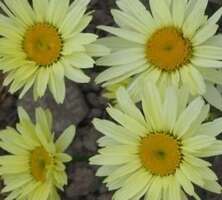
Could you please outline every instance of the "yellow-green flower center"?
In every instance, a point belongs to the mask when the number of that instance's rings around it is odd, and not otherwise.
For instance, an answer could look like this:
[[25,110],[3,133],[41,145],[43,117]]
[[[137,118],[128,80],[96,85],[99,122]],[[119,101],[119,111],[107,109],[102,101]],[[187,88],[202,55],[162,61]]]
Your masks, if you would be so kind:
[[149,62],[160,69],[166,71],[172,71],[176,70],[185,65],[189,62],[192,55],[192,45],[190,41],[188,39],[184,38],[183,34],[181,31],[174,27],[167,27],[160,29],[153,33],[153,34],[148,41],[146,47],[146,56]]
[[181,162],[182,158],[182,155],[180,147],[180,141],[179,141],[172,136],[164,133],[158,133],[154,134],[149,134],[148,136],[141,139],[140,150],[139,148],[141,162],[144,167],[145,168],[154,175],[162,176],[166,176],[172,174],[174,174],[176,170],[179,166]]
[[28,59],[33,61],[37,63],[39,65],[48,65],[52,64],[58,60],[59,59],[62,48],[62,40],[60,35],[58,31],[55,27],[50,25],[46,23],[39,23],[35,25],[30,27],[26,32],[24,37],[23,46],[25,53],[26,51],[27,57]]
[[47,173],[48,168],[52,163],[52,158],[48,152],[42,147],[38,147],[32,151],[30,160],[31,168],[31,172],[33,177],[38,181],[45,181]]

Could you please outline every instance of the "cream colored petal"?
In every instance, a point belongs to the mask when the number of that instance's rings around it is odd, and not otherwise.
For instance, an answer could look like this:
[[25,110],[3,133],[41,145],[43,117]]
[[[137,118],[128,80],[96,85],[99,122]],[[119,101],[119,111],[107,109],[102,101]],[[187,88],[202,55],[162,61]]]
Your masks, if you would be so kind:
[[89,44],[85,46],[87,55],[94,57],[97,57],[106,56],[110,54],[110,49],[102,45],[97,44],[93,43],[94,44]]
[[33,6],[36,16],[36,20],[39,21],[43,22],[46,18],[46,10],[47,12],[46,7],[47,9],[49,4],[48,0],[33,0]]
[[178,115],[180,115],[185,109],[188,103],[189,97],[189,93],[188,89],[182,86],[179,90],[178,88],[178,95],[177,93],[178,99]]
[[67,14],[65,18],[59,28],[60,32],[62,33],[64,38],[69,37],[70,37],[73,32],[75,31],[75,27],[78,25],[84,14],[86,12],[87,6],[90,0],[76,0],[75,2],[75,6],[71,7],[71,9]]
[[185,191],[185,192],[191,196],[193,196],[194,192],[195,194],[193,184],[191,182],[183,173],[179,168],[176,172],[175,177],[176,175],[176,178]]
[[44,132],[44,131],[40,125],[38,124],[36,124],[35,127],[36,132],[36,136],[37,136],[40,142],[41,146],[45,147],[44,148],[47,152],[51,152],[51,148],[50,143],[52,141],[49,141],[45,133]]
[[84,73],[82,70],[66,65],[65,66],[65,76],[69,79],[75,82],[80,83],[88,83],[90,81],[90,77],[85,74]]
[[203,123],[201,127],[199,128],[198,133],[211,136],[214,137],[218,136],[222,131],[222,118],[219,118],[215,119],[215,120],[211,122]]
[[57,64],[52,67],[54,68],[50,71],[49,82],[49,88],[53,95],[57,103],[63,103],[65,96],[65,89],[64,72],[64,68],[61,63],[58,62]]
[[221,193],[221,185],[215,181],[205,181],[205,183],[203,187],[205,189],[211,192],[219,194]]
[[208,59],[216,60],[220,60],[222,56],[222,48],[214,46],[200,45],[202,46],[195,47],[194,52],[194,56],[200,57]]
[[201,111],[196,119],[196,120],[193,121],[190,127],[187,131],[183,137],[186,138],[193,137],[191,136],[198,135],[198,130],[200,127],[203,121],[207,120],[209,116],[210,107],[208,103],[207,105],[204,105]]
[[194,67],[190,67],[189,69],[191,78],[195,84],[198,92],[200,94],[204,94],[206,91],[206,85],[203,77],[199,71]]
[[17,111],[18,110],[19,121],[20,120],[21,121],[22,120],[26,120],[31,121],[31,120],[28,114],[22,107],[18,107]]
[[98,83],[101,83],[107,81],[109,81],[118,77],[123,76],[126,74],[126,73],[135,71],[135,73],[138,69],[139,68],[144,68],[144,66],[146,62],[145,60],[139,60],[128,64],[120,65],[113,67],[110,68],[104,71],[97,76],[95,80],[97,84]]
[[87,14],[83,16],[78,24],[75,28],[74,33],[71,35],[73,36],[81,32],[88,26],[92,19],[92,16]]
[[50,3],[49,4],[47,10],[46,16],[48,21],[49,22],[54,25],[58,27],[61,25],[68,11],[69,5],[69,0],[62,0],[64,1],[58,0],[52,0],[48,2]]
[[193,66],[191,65],[187,66],[186,66],[180,70],[180,74],[182,82],[182,85],[193,95],[201,94],[205,93],[206,89],[205,83],[203,78],[199,71]]
[[135,155],[117,155],[119,156],[113,155],[115,156],[111,155],[98,155],[91,157],[89,160],[90,164],[93,165],[121,165],[126,163],[131,162],[137,158],[137,156]]
[[198,167],[210,167],[213,165],[209,162],[194,156],[190,154],[184,153],[184,159],[185,161],[193,166]]
[[25,0],[18,1],[20,2],[14,1],[6,0],[4,1],[7,6],[15,15],[17,17],[25,24],[28,25],[32,25],[34,21],[34,14],[32,9],[29,3]]
[[198,68],[199,72],[200,71],[204,78],[205,79],[213,83],[220,84],[222,84],[222,72],[221,70],[213,69],[202,68]]
[[186,0],[182,0],[178,1],[179,0],[173,0],[172,3],[173,1],[172,6],[173,4],[172,9],[172,15],[174,23],[174,25],[175,25],[181,28],[184,22],[185,16],[186,6],[187,2]]
[[33,75],[28,79],[27,79],[26,83],[23,88],[21,92],[20,93],[19,97],[20,99],[24,97],[24,96],[33,85],[36,79],[37,73],[36,73]]
[[96,176],[103,177],[104,176],[108,176],[116,170],[119,169],[119,166],[103,166],[99,167],[96,173]]
[[128,92],[130,96],[134,102],[139,102],[142,98],[143,86],[145,78],[146,77],[148,76],[149,72],[149,70],[146,71],[134,77],[134,81],[133,79],[132,81],[129,85],[127,89]]
[[163,116],[165,123],[165,128],[171,132],[172,132],[173,129],[176,122],[178,110],[178,101],[176,92],[175,88],[171,88],[173,87],[166,89],[164,100],[163,107]]
[[128,40],[132,42],[138,43],[141,44],[145,44],[145,43],[147,39],[145,36],[136,32],[132,31],[119,28],[110,27],[106,26],[98,26],[99,29],[106,31],[123,39]]
[[141,33],[145,35],[147,35],[148,31],[149,31],[148,27],[144,26],[142,23],[132,16],[126,13],[116,9],[112,9],[111,12],[113,16],[115,21],[121,28],[125,28],[131,30]]
[[222,61],[219,61],[207,59],[195,57],[196,58],[194,58],[190,61],[195,65],[199,67],[208,68],[221,68],[222,66]]
[[161,0],[157,1],[153,0],[151,0],[149,1],[151,10],[155,20],[162,25],[170,25],[168,24],[172,23],[172,16],[170,12],[169,8],[165,0]]
[[163,112],[163,106],[159,92],[157,88],[152,82],[147,82],[149,83],[145,83],[143,92],[142,105],[144,114],[146,117],[146,121],[151,124],[152,129],[156,131],[160,131],[163,129],[164,125]]
[[52,139],[51,130],[50,124],[48,124],[48,120],[47,118],[46,111],[44,110],[40,107],[38,108],[36,108],[35,115],[36,123],[38,123],[41,127],[41,128],[43,131],[43,133],[49,142]]
[[28,119],[22,118],[20,118],[20,124],[19,122],[16,126],[17,129],[21,134],[25,141],[29,141],[28,144],[30,143],[31,146],[34,147],[39,145],[39,141],[36,135],[35,128],[34,124]]
[[215,143],[216,142],[216,138],[204,135],[199,135],[189,138],[183,139],[182,143],[183,145],[182,149],[187,151],[188,152],[193,152],[209,147]]
[[214,144],[205,149],[200,150],[202,151],[196,152],[195,151],[195,155],[199,157],[207,157],[219,155],[222,153],[222,142],[220,141],[216,141]]
[[204,26],[199,30],[198,31],[192,39],[192,40],[194,46],[199,45],[203,43],[213,36],[214,35],[215,35],[219,27],[218,25],[214,24],[208,24]]
[[65,59],[64,62],[67,61],[68,61],[73,67],[82,69],[89,68],[93,68],[94,66],[95,61],[89,56],[85,53],[78,53],[76,52],[71,55],[64,58]]
[[214,46],[218,47],[222,47],[222,34],[217,34],[219,35],[216,35],[212,37],[203,44],[205,45]]
[[105,56],[97,60],[96,63],[97,65],[108,66],[113,66],[120,65],[129,64],[132,62],[143,60],[145,60],[145,56],[144,51],[142,48],[131,48],[133,49],[129,49],[121,50],[117,52],[111,54],[107,56]]
[[157,177],[153,178],[153,180],[146,194],[146,199],[150,199],[157,200],[161,199],[162,195],[161,193],[163,185],[163,182],[161,177],[155,176]]
[[99,139],[97,141],[99,147],[105,147],[107,146],[118,145],[122,143],[116,141],[116,140],[113,139],[108,136],[104,136]]
[[204,93],[204,97],[208,102],[208,103],[220,110],[222,110],[222,97],[218,90],[215,88],[213,84],[209,83],[207,83],[206,87],[207,85],[207,87],[205,95]]
[[128,129],[126,129],[121,126],[119,126],[110,121],[106,120],[95,119],[94,118],[93,123],[96,129],[105,135],[106,135],[120,143],[125,144],[135,145],[137,144],[137,140],[126,130]]
[[32,149],[32,148],[27,141],[25,141],[23,137],[14,129],[10,127],[8,127],[4,130],[2,130],[0,137],[0,138],[5,145],[10,146],[10,145],[21,149],[19,152],[20,152]]
[[24,187],[25,186],[31,182],[33,178],[28,174],[26,175],[22,175],[24,176],[17,177],[17,179],[14,179],[12,183],[12,180],[8,185],[3,188],[1,192],[6,193],[4,192],[8,192],[18,189],[20,189],[20,187]]
[[192,37],[196,31],[202,24],[203,19],[205,10],[207,6],[208,2],[208,0],[197,0],[194,6],[192,5],[193,8],[191,9],[190,10],[188,15],[184,23],[183,27],[183,31],[186,37],[191,38],[193,38]]
[[18,164],[16,163],[12,165],[4,165],[0,167],[0,173],[1,175],[6,174],[16,174],[23,173],[27,172],[25,173],[29,172],[29,170],[30,166],[29,166],[28,162],[23,162],[25,163]]
[[133,102],[131,98],[129,96],[126,90],[122,88],[120,88],[117,92],[117,100],[119,105],[121,109],[121,110],[134,119],[135,119],[142,123],[140,124],[145,124],[146,126],[146,123],[144,119],[144,117],[140,111]]
[[142,45],[138,44],[134,42],[131,42],[127,40],[117,37],[113,36],[109,36],[107,37],[101,38],[96,41],[96,45],[97,44],[103,45],[107,47],[112,51],[110,52],[113,52],[125,49],[135,48],[139,47],[143,48]]
[[31,195],[32,196],[32,200],[41,200],[39,199],[43,200],[47,200],[50,192],[51,186],[51,184],[46,182],[47,183],[44,183],[39,186],[35,189]]
[[202,167],[196,168],[195,166],[196,170],[198,170],[201,176],[204,177],[204,180],[209,181],[216,181],[218,180],[217,176],[214,172],[213,170],[208,167]]
[[173,133],[179,138],[183,136],[189,128],[192,123],[198,116],[202,109],[204,105],[204,102],[202,98],[201,97],[197,97],[195,100],[190,103],[186,109],[182,112],[177,121],[174,128]]
[[200,176],[199,172],[196,171],[195,168],[194,168],[190,165],[185,162],[184,161],[180,168],[182,173],[186,176],[187,179],[199,186],[203,186],[204,184],[203,178]]
[[37,84],[37,88],[38,96],[41,97],[44,95],[47,88],[48,83],[49,79],[49,69],[47,68],[42,67],[38,70],[37,79],[36,77]]
[[[124,177],[119,178],[115,181],[107,183],[106,185],[109,190],[110,191],[120,189],[123,185],[125,183],[126,179],[130,177],[130,175],[125,175],[127,176],[122,176]],[[115,199],[115,194],[114,192],[113,198]]]
[[74,138],[76,130],[75,126],[71,125],[73,126],[69,126],[62,134],[57,140],[56,143],[56,147],[59,152],[64,152],[72,142]]
[[[120,190],[115,193],[115,198],[119,200],[122,199],[130,199],[146,186],[149,182],[152,177],[151,175],[147,173],[144,169],[141,169],[136,172],[131,176],[128,178],[124,184],[124,185]],[[152,199],[155,200],[157,199]]]
[[148,28],[151,33],[157,26],[154,19],[153,18],[150,13],[140,1],[136,0],[121,0],[116,2],[119,8],[129,15],[132,16],[138,20],[143,26]]
[[[131,80],[131,77],[134,76],[142,74],[144,74],[147,68],[148,68],[150,67],[146,64],[144,65],[143,65],[135,69],[125,73],[125,74],[122,75],[112,79],[108,81],[103,83],[102,86],[105,87],[110,86],[115,84],[119,84],[124,81]],[[134,102],[134,99],[133,100]]]
[[180,184],[177,180],[175,176],[171,176],[169,187],[169,195],[170,199],[176,199],[181,200],[181,193]]
[[106,183],[114,181],[119,178],[128,174],[136,173],[134,172],[139,169],[140,167],[141,169],[141,163],[137,160],[134,161],[127,163],[126,164],[119,167],[114,170],[112,168],[111,172],[110,170],[108,171],[111,173],[107,174],[108,176],[108,178],[106,178]]
[[131,133],[136,135],[134,136],[138,136],[142,137],[147,134],[148,130],[141,123],[127,115],[123,113],[117,109],[113,108],[107,108],[107,111],[110,116],[117,122],[121,124],[123,126],[128,129],[129,132],[133,132]]
[[121,155],[121,156],[125,155],[127,156],[134,155],[138,154],[138,148],[132,145],[114,145],[112,146],[106,147],[98,150],[98,153],[102,155],[113,156],[117,156]]

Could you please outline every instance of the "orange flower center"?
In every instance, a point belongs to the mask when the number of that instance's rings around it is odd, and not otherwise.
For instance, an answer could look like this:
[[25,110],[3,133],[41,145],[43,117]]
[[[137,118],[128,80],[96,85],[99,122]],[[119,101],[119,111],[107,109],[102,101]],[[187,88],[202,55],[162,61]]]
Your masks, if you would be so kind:
[[39,23],[29,28],[26,32],[24,38],[23,48],[27,55],[28,59],[33,61],[37,63],[39,65],[50,65],[57,61],[59,59],[62,48],[62,40],[60,35],[58,31],[55,27],[50,25],[46,23]]
[[151,134],[141,139],[140,151],[140,158],[143,165],[146,169],[154,175],[162,176],[166,176],[172,174],[174,174],[176,170],[179,166],[181,162],[182,158],[182,155],[180,147],[180,141],[176,140],[174,137],[164,133],[158,133],[154,134]]
[[32,151],[30,160],[31,164],[31,172],[33,177],[38,181],[45,181],[47,173],[47,169],[52,163],[52,158],[48,152],[42,147],[38,147]]
[[182,32],[177,29],[178,28],[172,27],[167,27],[158,30],[154,33],[148,41],[146,47],[146,56],[150,63],[162,70],[167,71],[172,71],[176,70],[185,65],[189,62],[192,55],[192,45],[190,41],[188,39],[184,38]]

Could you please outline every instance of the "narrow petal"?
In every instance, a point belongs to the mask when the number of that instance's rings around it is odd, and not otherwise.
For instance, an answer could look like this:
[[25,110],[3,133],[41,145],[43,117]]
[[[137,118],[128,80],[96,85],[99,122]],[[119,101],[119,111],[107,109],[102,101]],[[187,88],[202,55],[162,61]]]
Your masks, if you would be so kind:
[[56,148],[57,148],[59,152],[64,152],[68,147],[73,140],[73,139],[75,135],[76,130],[75,126],[71,125],[73,126],[69,126],[62,134],[57,140],[56,143]]
[[174,130],[174,134],[178,136],[178,137],[182,137],[186,132],[189,128],[191,124],[198,116],[201,111],[202,108],[204,104],[203,98],[199,97],[197,98],[189,104],[189,105],[182,113],[179,117],[175,125]]

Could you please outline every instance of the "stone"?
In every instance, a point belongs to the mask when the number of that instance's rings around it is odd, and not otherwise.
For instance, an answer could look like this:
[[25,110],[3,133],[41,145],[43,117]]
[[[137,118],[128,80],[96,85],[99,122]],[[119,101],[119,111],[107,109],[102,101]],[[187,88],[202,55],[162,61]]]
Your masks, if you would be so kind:
[[54,123],[54,131],[57,132],[61,132],[68,126],[72,124],[78,125],[86,116],[88,112],[89,109],[86,103],[81,91],[76,83],[67,80],[66,85],[66,96],[63,104],[57,104],[50,93],[47,91],[46,95],[42,98],[40,99],[36,102],[34,102],[33,98],[32,91],[29,91],[28,93],[23,99],[19,100],[18,105],[24,107],[26,110],[32,117],[34,119],[34,109],[40,106],[44,108],[49,108],[53,115]]
[[82,196],[86,196],[96,191],[98,183],[98,178],[94,176],[94,170],[93,170],[84,162],[76,162],[72,164],[71,168],[72,168],[69,174],[69,177],[71,181],[70,185],[66,188],[65,193],[68,198],[78,197]]

